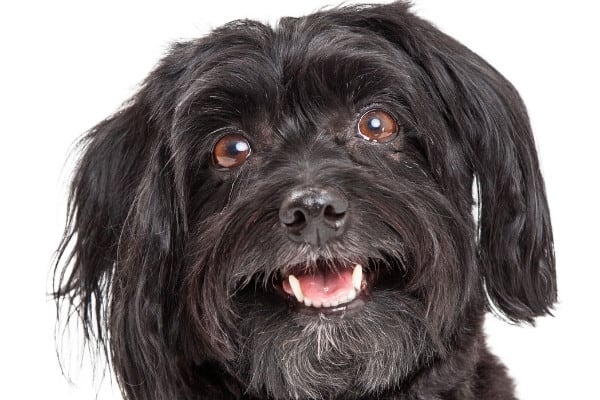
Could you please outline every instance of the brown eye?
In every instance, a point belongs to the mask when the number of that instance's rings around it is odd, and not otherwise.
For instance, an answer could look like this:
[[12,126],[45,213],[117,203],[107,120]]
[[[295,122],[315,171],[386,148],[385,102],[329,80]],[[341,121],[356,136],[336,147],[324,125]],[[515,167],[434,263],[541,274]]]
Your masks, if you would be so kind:
[[245,162],[251,152],[250,145],[246,138],[239,134],[230,134],[224,136],[218,140],[213,149],[213,160],[216,166],[229,169],[239,166]]
[[379,142],[386,142],[391,140],[395,137],[399,130],[399,128],[393,117],[383,110],[373,110],[363,114],[359,121],[358,126],[359,134],[364,138],[370,141]]

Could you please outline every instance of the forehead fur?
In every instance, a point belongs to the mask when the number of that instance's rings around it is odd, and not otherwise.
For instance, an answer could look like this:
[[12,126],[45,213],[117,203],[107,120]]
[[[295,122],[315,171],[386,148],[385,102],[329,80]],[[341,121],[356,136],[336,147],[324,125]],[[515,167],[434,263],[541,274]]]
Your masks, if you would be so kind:
[[[371,104],[391,104],[410,111],[411,97],[416,96],[415,80],[418,70],[405,53],[381,36],[366,29],[337,24],[325,17],[312,16],[308,18],[286,18],[274,27],[251,21],[236,21],[217,30],[207,38],[185,45],[194,56],[172,61],[190,72],[182,75],[175,116],[177,122],[202,119],[201,129],[207,134],[225,125],[236,124],[239,129],[264,131],[264,126],[274,127],[278,124],[290,124],[300,131],[309,128],[306,124],[318,125],[318,116],[346,113],[352,114]],[[192,126],[199,124],[189,121]]]

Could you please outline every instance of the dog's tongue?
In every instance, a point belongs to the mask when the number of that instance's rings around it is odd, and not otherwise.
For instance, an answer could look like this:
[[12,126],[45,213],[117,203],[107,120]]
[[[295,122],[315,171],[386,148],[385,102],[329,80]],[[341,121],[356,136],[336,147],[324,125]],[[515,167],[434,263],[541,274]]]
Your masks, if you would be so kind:
[[[298,280],[304,296],[314,302],[324,303],[341,299],[346,297],[349,293],[353,291],[352,274],[352,268],[339,271],[335,271],[327,270],[305,275],[295,275],[296,279]],[[293,296],[293,292],[288,281],[285,280],[283,286],[285,292]]]

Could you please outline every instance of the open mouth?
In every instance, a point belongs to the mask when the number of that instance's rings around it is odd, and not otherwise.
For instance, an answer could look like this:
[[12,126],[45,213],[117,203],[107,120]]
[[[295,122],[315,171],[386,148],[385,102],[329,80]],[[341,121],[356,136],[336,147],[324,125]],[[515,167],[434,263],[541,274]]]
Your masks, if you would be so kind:
[[368,297],[368,289],[369,285],[368,274],[360,263],[350,263],[346,264],[317,262],[316,266],[307,271],[292,268],[292,272],[285,276],[281,284],[282,291],[296,307],[305,311],[328,312],[337,312],[346,310],[352,306],[360,306]]

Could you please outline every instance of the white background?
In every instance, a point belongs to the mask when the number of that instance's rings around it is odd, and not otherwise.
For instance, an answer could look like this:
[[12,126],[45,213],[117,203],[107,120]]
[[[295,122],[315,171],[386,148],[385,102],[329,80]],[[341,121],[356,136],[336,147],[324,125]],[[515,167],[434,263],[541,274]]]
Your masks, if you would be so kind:
[[[247,17],[271,22],[284,15],[301,16],[327,4],[327,0],[305,0],[298,2],[220,0],[208,6],[203,2],[99,1],[95,2],[37,1],[3,2],[0,8],[0,172],[1,176],[0,213],[0,399],[93,399],[99,389],[99,400],[120,398],[109,381],[92,383],[92,372],[86,361],[70,365],[76,386],[69,385],[59,369],[54,349],[54,305],[47,299],[52,255],[62,233],[66,184],[73,163],[65,163],[71,145],[79,135],[115,110],[132,93],[172,41],[204,35],[208,30],[232,19]],[[600,101],[599,12],[594,9],[594,1],[536,1],[416,0],[415,10],[488,60],[516,85],[529,108],[547,188],[552,213],[557,254],[560,304],[556,308],[555,317],[539,319],[537,328],[510,326],[490,316],[487,326],[490,345],[509,367],[522,399],[598,399],[597,385],[600,355],[598,317],[600,269],[599,200]]]

